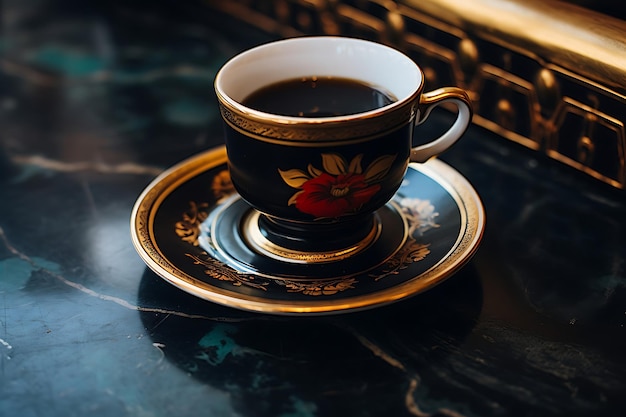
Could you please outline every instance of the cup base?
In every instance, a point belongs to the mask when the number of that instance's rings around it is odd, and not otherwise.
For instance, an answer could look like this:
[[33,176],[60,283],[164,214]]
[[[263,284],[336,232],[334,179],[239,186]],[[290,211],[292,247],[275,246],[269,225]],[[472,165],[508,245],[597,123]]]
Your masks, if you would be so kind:
[[355,218],[349,223],[304,225],[278,221],[267,217],[236,195],[213,208],[200,228],[199,245],[211,256],[241,273],[252,273],[262,276],[270,276],[274,279],[305,280],[349,277],[367,272],[383,264],[403,246],[408,237],[407,220],[395,203],[391,202],[368,216]]
[[271,217],[252,209],[243,217],[241,225],[241,235],[245,243],[253,250],[261,255],[285,262],[306,264],[336,262],[355,256],[370,247],[381,235],[381,222],[378,215],[373,214],[332,224],[306,224],[291,222]]

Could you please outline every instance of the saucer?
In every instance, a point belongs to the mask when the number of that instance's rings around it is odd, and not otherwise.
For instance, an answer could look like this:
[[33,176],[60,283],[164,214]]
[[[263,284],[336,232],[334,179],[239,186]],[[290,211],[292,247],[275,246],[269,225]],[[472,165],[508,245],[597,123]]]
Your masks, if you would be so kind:
[[354,311],[388,304],[425,291],[444,281],[470,260],[481,240],[485,224],[484,210],[478,194],[463,176],[444,162],[435,159],[423,164],[411,164],[400,188],[392,200],[376,213],[380,229],[366,250],[333,262],[289,262],[258,250],[242,238],[241,225],[248,226],[255,213],[236,193],[230,181],[225,147],[219,147],[187,159],[159,175],[142,193],[135,204],[131,218],[131,235],[136,250],[148,267],[165,280],[185,291],[203,299],[239,309],[275,314],[327,314]]

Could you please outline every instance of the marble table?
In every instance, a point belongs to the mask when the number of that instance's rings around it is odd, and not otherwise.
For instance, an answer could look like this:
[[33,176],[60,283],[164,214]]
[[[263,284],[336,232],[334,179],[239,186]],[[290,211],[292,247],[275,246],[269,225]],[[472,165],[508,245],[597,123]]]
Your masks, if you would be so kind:
[[[3,3],[0,69],[0,415],[5,416],[336,416],[622,416],[626,389],[626,200],[624,195],[474,126],[442,159],[463,174],[481,195],[486,211],[487,224],[482,243],[471,262],[435,289],[391,305],[355,313],[314,317],[285,317],[242,311],[204,301],[173,287],[149,270],[134,250],[129,234],[129,217],[136,198],[152,179],[171,165],[222,143],[221,126],[212,84],[217,68],[238,51],[271,39],[269,35],[210,20],[212,15],[194,7],[173,8],[171,1],[144,7],[106,3],[31,1]],[[425,127],[433,132],[449,123],[449,114],[440,113]]]

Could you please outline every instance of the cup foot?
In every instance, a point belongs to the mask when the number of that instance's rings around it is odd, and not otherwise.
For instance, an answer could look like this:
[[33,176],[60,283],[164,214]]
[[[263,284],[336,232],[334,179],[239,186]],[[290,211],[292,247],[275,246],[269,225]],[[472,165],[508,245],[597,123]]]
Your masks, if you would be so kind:
[[237,195],[227,201],[215,207],[203,223],[200,230],[199,245],[212,257],[242,273],[253,273],[262,276],[270,276],[274,279],[305,280],[349,277],[372,270],[385,262],[397,252],[407,240],[408,230],[406,219],[392,202],[365,218],[355,218],[353,223],[337,225],[323,224],[306,226],[276,221],[265,216],[254,209]]
[[355,256],[368,248],[380,237],[382,228],[379,216],[374,214],[339,223],[329,224],[307,224],[295,223],[269,217],[253,209],[243,216],[241,226],[241,235],[245,243],[253,250],[261,255],[285,262],[306,264],[336,262]]

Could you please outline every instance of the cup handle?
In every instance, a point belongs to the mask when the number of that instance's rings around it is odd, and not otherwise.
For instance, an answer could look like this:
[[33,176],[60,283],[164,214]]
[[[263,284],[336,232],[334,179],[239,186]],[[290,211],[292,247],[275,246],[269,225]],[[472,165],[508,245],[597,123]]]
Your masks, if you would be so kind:
[[435,107],[441,104],[448,102],[453,103],[458,108],[458,112],[456,120],[448,130],[438,138],[426,144],[413,148],[412,147],[410,161],[422,163],[435,156],[443,152],[451,146],[462,136],[469,126],[472,118],[472,105],[468,94],[462,89],[455,87],[445,87],[422,94],[415,123],[416,126],[424,122]]

